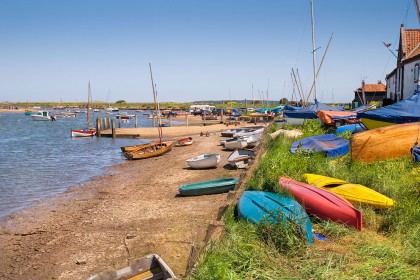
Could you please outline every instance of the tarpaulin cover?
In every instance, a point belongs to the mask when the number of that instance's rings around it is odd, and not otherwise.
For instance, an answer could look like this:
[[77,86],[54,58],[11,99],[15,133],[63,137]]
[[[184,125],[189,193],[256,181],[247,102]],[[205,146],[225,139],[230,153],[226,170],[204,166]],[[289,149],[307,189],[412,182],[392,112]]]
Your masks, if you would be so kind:
[[357,113],[357,118],[362,118],[369,119],[386,122],[397,123],[395,124],[414,122],[420,122],[420,94],[414,94],[414,95],[406,99],[391,105],[372,110]]
[[312,119],[316,119],[317,117],[317,112],[320,110],[338,111],[342,111],[342,107],[335,107],[329,106],[325,104],[317,102],[315,104],[295,110],[286,110],[286,107],[283,113],[284,115],[285,116],[291,118]]
[[344,155],[349,152],[349,141],[345,139],[339,137],[333,134],[326,134],[322,135],[314,136],[295,141],[292,145],[291,150],[290,148],[291,153],[295,153],[300,151],[312,153],[313,152],[319,152],[321,151],[326,153],[330,157],[339,157]]

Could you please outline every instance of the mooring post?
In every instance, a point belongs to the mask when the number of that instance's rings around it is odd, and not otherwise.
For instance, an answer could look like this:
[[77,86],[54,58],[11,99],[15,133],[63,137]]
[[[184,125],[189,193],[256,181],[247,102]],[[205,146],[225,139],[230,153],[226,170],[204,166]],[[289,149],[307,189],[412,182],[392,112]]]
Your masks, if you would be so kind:
[[116,133],[115,124],[115,120],[112,120],[111,123],[112,137],[112,138],[116,138]]
[[97,118],[96,121],[96,133],[97,137],[101,137],[101,118]]

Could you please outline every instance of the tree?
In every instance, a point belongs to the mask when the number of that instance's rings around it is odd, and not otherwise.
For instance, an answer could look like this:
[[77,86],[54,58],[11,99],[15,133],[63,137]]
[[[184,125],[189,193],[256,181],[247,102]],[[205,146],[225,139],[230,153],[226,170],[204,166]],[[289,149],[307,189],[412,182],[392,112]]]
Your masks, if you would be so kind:
[[114,103],[118,104],[121,104],[126,103],[125,100],[119,100]]

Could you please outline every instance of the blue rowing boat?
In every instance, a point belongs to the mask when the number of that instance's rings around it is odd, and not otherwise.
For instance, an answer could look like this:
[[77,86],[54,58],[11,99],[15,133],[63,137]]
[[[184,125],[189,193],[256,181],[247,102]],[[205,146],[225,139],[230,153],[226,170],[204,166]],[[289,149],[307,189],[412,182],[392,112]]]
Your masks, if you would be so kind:
[[[253,223],[259,224],[265,221],[274,223],[280,220],[286,221],[286,219],[298,225],[302,230],[310,244],[312,244],[312,226],[309,218],[307,214],[300,204],[292,198],[275,193],[260,191],[244,191],[237,204],[238,216],[248,220]],[[281,219],[278,219],[279,215],[281,215]]]
[[227,192],[234,189],[235,186],[239,179],[233,178],[223,178],[221,179],[197,182],[189,184],[183,185],[179,188],[180,195],[185,196],[194,196],[211,194],[215,194]]

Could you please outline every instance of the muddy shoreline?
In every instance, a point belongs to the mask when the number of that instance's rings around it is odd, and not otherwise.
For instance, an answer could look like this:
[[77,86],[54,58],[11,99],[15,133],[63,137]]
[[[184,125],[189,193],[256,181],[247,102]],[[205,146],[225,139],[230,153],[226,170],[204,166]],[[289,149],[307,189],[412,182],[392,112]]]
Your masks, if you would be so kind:
[[[192,246],[197,247],[203,244],[209,222],[216,219],[220,207],[226,205],[227,194],[192,197],[178,197],[178,188],[182,184],[225,177],[239,177],[242,171],[232,170],[226,166],[228,155],[232,152],[223,150],[219,145],[220,131],[214,131],[208,136],[193,135],[194,144],[190,146],[176,147],[169,153],[159,157],[136,161],[129,161],[110,167],[106,175],[97,177],[79,186],[73,187],[64,193],[39,201],[37,204],[3,219],[0,225],[0,249],[2,253],[0,264],[0,279],[26,278],[31,279],[84,279],[93,274],[109,268],[116,269],[126,266],[134,259],[152,253],[160,255],[180,279],[185,275]],[[220,153],[222,161],[217,168],[205,170],[190,170],[184,160],[202,153]]]

